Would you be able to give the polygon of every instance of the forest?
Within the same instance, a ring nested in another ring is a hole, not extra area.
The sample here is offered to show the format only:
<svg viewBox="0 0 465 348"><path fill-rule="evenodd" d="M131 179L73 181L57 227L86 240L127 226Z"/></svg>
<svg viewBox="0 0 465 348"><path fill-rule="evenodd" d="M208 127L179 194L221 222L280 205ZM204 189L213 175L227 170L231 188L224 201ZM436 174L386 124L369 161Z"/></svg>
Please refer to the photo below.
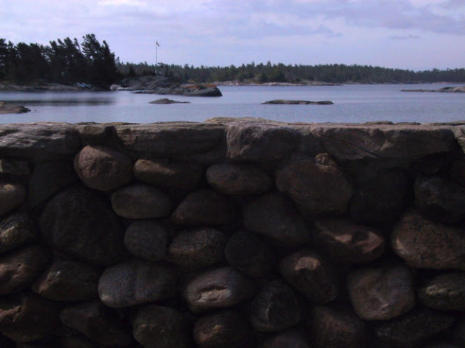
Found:
<svg viewBox="0 0 465 348"><path fill-rule="evenodd" d="M115 56L106 41L99 42L94 34L88 34L83 37L81 43L76 39L67 38L50 41L49 45L42 45L34 43L27 44L22 42L15 44L0 37L0 80L21 84L40 82L52 82L66 84L84 83L101 88L108 88L111 84L120 80L121 76L117 68Z"/></svg>
<svg viewBox="0 0 465 348"><path fill-rule="evenodd" d="M174 83L194 82L195 83L235 81L246 83L283 82L298 83L318 82L337 83L409 83L432 82L465 82L465 69L430 70L418 71L358 65L330 64L324 65L290 65L266 63L209 67L203 66L159 64L155 66L145 63L121 63L106 41L99 42L94 34L87 34L80 40L68 38L50 41L48 45L20 43L15 44L0 37L0 81L19 84L28 84L42 82L68 84L85 83L97 88L107 88L114 83L118 83L124 78L133 78L145 75L156 75L168 78Z"/></svg>
<svg viewBox="0 0 465 348"><path fill-rule="evenodd" d="M182 82L216 82L233 81L258 83L275 82L305 83L315 81L333 83L409 83L432 82L465 82L465 69L457 69L416 71L369 66L336 64L320 65L295 65L273 64L269 62L257 64L252 63L239 66L213 67L199 66L201 67L160 64L156 66L145 63L136 64L130 63L118 64L119 71L126 77L132 77L153 74L156 70L159 74L171 77Z"/></svg>

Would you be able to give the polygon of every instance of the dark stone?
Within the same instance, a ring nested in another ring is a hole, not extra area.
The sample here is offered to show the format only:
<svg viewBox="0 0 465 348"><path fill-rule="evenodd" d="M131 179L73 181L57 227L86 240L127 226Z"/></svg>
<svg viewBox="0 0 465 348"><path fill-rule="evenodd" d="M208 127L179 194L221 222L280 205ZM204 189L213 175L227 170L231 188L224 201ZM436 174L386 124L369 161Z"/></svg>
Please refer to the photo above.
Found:
<svg viewBox="0 0 465 348"><path fill-rule="evenodd" d="M176 288L177 282L175 273L168 267L152 263L145 262L137 260L132 260L105 269L99 280L98 291L100 299L106 306L115 308L126 307L163 300L176 296Z"/></svg>
<svg viewBox="0 0 465 348"><path fill-rule="evenodd" d="M388 320L399 316L409 311L415 304L415 292L413 286L413 281L411 273L409 269L403 266L391 266L380 268L364 268L350 273L348 279L348 289L351 301L355 311L359 317L365 320Z"/></svg>
<svg viewBox="0 0 465 348"><path fill-rule="evenodd" d="M216 190L224 194L231 195L246 195L261 194L266 192L272 187L272 182L269 176L264 172L258 168L250 165L230 164L217 164L208 168L206 175L208 183Z"/></svg>
<svg viewBox="0 0 465 348"><path fill-rule="evenodd" d="M133 334L135 339L145 348L192 348L190 334L191 336L190 326L185 316L172 308L154 305L150 305L140 309L137 313L133 321Z"/></svg>
<svg viewBox="0 0 465 348"><path fill-rule="evenodd" d="M0 216L4 215L12 211L17 208L23 203L26 196L26 191L23 185L15 183L0 183Z"/></svg>
<svg viewBox="0 0 465 348"><path fill-rule="evenodd" d="M4 156L32 158L35 161L42 161L61 157L74 154L79 150L80 142L79 134L75 129L73 125L62 123L33 123L29 124L4 124L0 126L0 153Z"/></svg>
<svg viewBox="0 0 465 348"><path fill-rule="evenodd" d="M10 159L6 158L2 158L4 159L0 159L0 175L5 175L17 177L24 177L30 175L30 170L29 165L27 161Z"/></svg>
<svg viewBox="0 0 465 348"><path fill-rule="evenodd" d="M149 102L149 104L164 104L162 105L171 104L180 104L191 103L187 101L179 101L166 98L162 98L160 99L154 100Z"/></svg>
<svg viewBox="0 0 465 348"><path fill-rule="evenodd" d="M147 220L145 221L137 221L130 224L125 233L124 243L128 251L135 256L150 261L158 261L163 259L167 253L168 243L168 233L164 227L156 221Z"/></svg>
<svg viewBox="0 0 465 348"><path fill-rule="evenodd" d="M370 262L378 258L383 254L385 243L382 234L373 228L354 224L350 220L342 219L325 219L316 221L315 242L320 246L328 253L333 260L339 263L365 263Z"/></svg>
<svg viewBox="0 0 465 348"><path fill-rule="evenodd" d="M76 126L76 130L78 131L83 145L101 145L116 144L116 132L114 124L91 123L86 124L80 124Z"/></svg>
<svg viewBox="0 0 465 348"><path fill-rule="evenodd" d="M420 344L428 342L429 338L447 329L452 326L455 320L453 316L444 313L432 311L428 309L419 309L411 312L401 318L378 325L375 329L375 334L379 341L389 347L398 348L418 347Z"/></svg>
<svg viewBox="0 0 465 348"><path fill-rule="evenodd" d="M319 304L323 304L334 300L338 294L338 282L334 271L331 265L319 255L309 250L300 250L284 258L281 262L279 266L280 273L288 283L314 303Z"/></svg>
<svg viewBox="0 0 465 348"><path fill-rule="evenodd" d="M65 253L87 262L103 265L109 265L118 261L123 253L123 231L117 218L109 208L104 200L94 193L86 189L77 187L69 189L55 196L46 206L40 218L40 226L43 238L51 246Z"/></svg>
<svg viewBox="0 0 465 348"><path fill-rule="evenodd" d="M130 182L132 178L132 162L130 158L123 154L106 147L98 146L93 146L87 145L77 154L74 160L74 167L80 179L87 186L93 189L104 191L110 191L122 186Z"/></svg>
<svg viewBox="0 0 465 348"><path fill-rule="evenodd" d="M132 342L131 334L127 331L123 322L119 320L116 314L104 306L99 301L84 303L69 307L64 308L60 314L60 318L63 324L83 334L92 340L102 345L115 347L126 346Z"/></svg>
<svg viewBox="0 0 465 348"><path fill-rule="evenodd" d="M453 331L454 336L458 342L459 342L463 345L465 345L465 316L463 315L462 315Z"/></svg>
<svg viewBox="0 0 465 348"><path fill-rule="evenodd" d="M93 299L98 297L97 286L100 272L85 264L72 261L59 260L53 263L50 267L36 282L32 289L41 296L54 301L81 301Z"/></svg>
<svg viewBox="0 0 465 348"><path fill-rule="evenodd" d="M36 207L43 203L57 193L69 186L78 181L78 178L75 172L71 161L52 161L50 162L45 162L36 164L33 169L32 175L29 182L29 189L28 202L31 207Z"/></svg>
<svg viewBox="0 0 465 348"><path fill-rule="evenodd" d="M323 306L317 306L312 311L308 323L308 330L309 335L312 339L312 347L317 348L359 348L368 347L367 332L364 322L348 309Z"/></svg>
<svg viewBox="0 0 465 348"><path fill-rule="evenodd" d="M331 101L318 101L298 100L291 100L275 99L273 100L268 101L261 103L263 104L278 105L330 105L335 104Z"/></svg>
<svg viewBox="0 0 465 348"><path fill-rule="evenodd" d="M190 269L196 269L214 265L220 262L224 259L224 249L226 241L226 236L220 231L210 228L203 228L194 230L181 232L175 236L169 247L169 260L179 266Z"/></svg>
<svg viewBox="0 0 465 348"><path fill-rule="evenodd" d="M97 346L85 337L80 335L72 335L74 336L69 336L61 337L59 340L59 346L62 348L97 348Z"/></svg>
<svg viewBox="0 0 465 348"><path fill-rule="evenodd" d="M298 214L290 200L280 194L272 193L260 197L247 205L244 209L243 214L245 227L250 230L268 237L281 244L288 246L297 246L307 243L310 239L310 233L302 217Z"/></svg>
<svg viewBox="0 0 465 348"><path fill-rule="evenodd" d="M462 186L463 187L465 187L465 158L463 157L462 157L452 162L449 172L450 178L456 183Z"/></svg>
<svg viewBox="0 0 465 348"><path fill-rule="evenodd" d="M446 223L456 223L465 218L465 188L455 183L446 181L439 177L418 177L415 182L415 204L421 213L434 220Z"/></svg>
<svg viewBox="0 0 465 348"><path fill-rule="evenodd" d="M0 221L0 254L17 248L25 244L31 243L37 239L37 234L30 218L25 214L20 213L11 215L4 219Z"/></svg>
<svg viewBox="0 0 465 348"><path fill-rule="evenodd" d="M311 346L306 338L303 334L296 330L291 330L278 334L266 340L260 348L309 348L314 346L312 344Z"/></svg>
<svg viewBox="0 0 465 348"><path fill-rule="evenodd" d="M374 178L363 184L354 194L350 202L350 213L352 218L356 221L362 223L380 225L391 223L398 219L405 207L408 190L408 179L402 170L392 170L378 175Z"/></svg>
<svg viewBox="0 0 465 348"><path fill-rule="evenodd" d="M250 308L249 320L256 331L263 332L276 332L285 330L298 324L301 318L301 313L300 304L294 291L286 284L279 280L270 282L264 285L252 301Z"/></svg>
<svg viewBox="0 0 465 348"><path fill-rule="evenodd" d="M253 335L250 327L245 319L235 312L231 311L224 311L214 314L201 317L196 321L193 330L193 335L195 343L201 348L250 348L255 347Z"/></svg>
<svg viewBox="0 0 465 348"><path fill-rule="evenodd" d="M52 333L59 324L58 309L56 305L52 302L44 299L36 295L23 295L16 297L7 299L3 297L0 301L0 332L14 341L23 343L36 341L45 337Z"/></svg>
<svg viewBox="0 0 465 348"><path fill-rule="evenodd" d="M0 258L0 295L5 295L17 292L26 289L37 278L47 265L49 257L45 250L38 246L32 246L4 255Z"/></svg>
<svg viewBox="0 0 465 348"><path fill-rule="evenodd" d="M311 215L344 214L347 209L348 203L352 195L352 188L343 173L334 161L326 154L322 153L312 158L294 159L276 173L276 184L279 190L289 195L303 213Z"/></svg>
<svg viewBox="0 0 465 348"><path fill-rule="evenodd" d="M257 161L261 162L281 160L287 157L297 146L299 139L299 134L295 129L281 125L276 125L268 123L246 122L238 122L227 125L227 143L228 151L227 156L233 160L248 161Z"/></svg>
<svg viewBox="0 0 465 348"><path fill-rule="evenodd" d="M144 219L165 217L170 214L172 207L172 202L169 196L155 188L147 185L138 184L134 184L120 189L114 192L111 197L111 201L113 209L119 216L129 219Z"/></svg>
<svg viewBox="0 0 465 348"><path fill-rule="evenodd" d="M327 151L338 160L387 159L412 160L421 158L430 155L448 152L453 150L456 145L453 132L451 129L435 127L424 125L376 125L372 126L356 125L323 125L316 127L313 131L314 135L318 137Z"/></svg>
<svg viewBox="0 0 465 348"><path fill-rule="evenodd" d="M180 203L172 215L172 219L174 223L182 225L191 225L195 226L210 225L212 226L223 225L231 223L235 220L236 214L234 205L228 198L217 193L211 190L200 190L191 193Z"/></svg>
<svg viewBox="0 0 465 348"><path fill-rule="evenodd" d="M273 270L275 263L275 256L271 248L270 248L257 236L253 233L243 230L234 233L228 241L224 251L226 259L230 265L243 273L252 277L262 277L268 275Z"/></svg>
<svg viewBox="0 0 465 348"><path fill-rule="evenodd" d="M465 311L465 273L445 273L437 276L429 280L422 285L418 291L418 296L420 300L424 305L433 309L451 311Z"/></svg>
<svg viewBox="0 0 465 348"><path fill-rule="evenodd" d="M184 292L184 297L190 308L194 312L200 312L208 310L231 307L244 301L253 296L254 292L254 287L252 283L238 272L233 269L228 267L224 267L205 272L197 276L189 282Z"/></svg>
<svg viewBox="0 0 465 348"><path fill-rule="evenodd" d="M178 161L156 160L138 159L134 166L134 174L137 179L143 182L153 185L165 188L171 188L191 191L195 189L199 184L203 174L203 169L201 165L195 163Z"/></svg>
<svg viewBox="0 0 465 348"><path fill-rule="evenodd" d="M405 215L395 227L392 234L392 247L395 253L405 260L412 267L417 268L440 269L454 269L465 270L465 235L461 229L432 222L415 213L410 213Z"/></svg>
<svg viewBox="0 0 465 348"><path fill-rule="evenodd" d="M182 122L163 122L165 123L147 124L140 124L122 125L116 126L116 130L118 139L124 148L138 158L154 158L165 157L174 158L209 152L219 145L224 140L225 132L224 127L220 125L202 123Z"/></svg>

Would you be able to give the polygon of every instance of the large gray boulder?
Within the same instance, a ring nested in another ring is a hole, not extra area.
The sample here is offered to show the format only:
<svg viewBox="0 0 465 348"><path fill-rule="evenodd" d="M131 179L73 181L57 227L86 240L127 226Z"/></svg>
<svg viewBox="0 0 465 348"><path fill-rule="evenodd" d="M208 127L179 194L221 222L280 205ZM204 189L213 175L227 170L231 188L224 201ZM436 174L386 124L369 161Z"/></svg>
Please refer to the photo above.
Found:
<svg viewBox="0 0 465 348"><path fill-rule="evenodd" d="M134 163L134 174L137 179L145 183L159 187L167 188L171 188L183 190L192 190L196 188L202 179L203 167L197 163L180 161L155 160L139 159Z"/></svg>
<svg viewBox="0 0 465 348"><path fill-rule="evenodd" d="M65 260L57 260L48 268L34 284L33 289L39 295L50 300L57 301L66 301L66 302L90 300L98 297L97 286L100 273L99 271L83 263Z"/></svg>
<svg viewBox="0 0 465 348"><path fill-rule="evenodd" d="M335 262L342 263L365 263L370 262L380 257L384 251L385 243L383 235L374 228L355 224L349 220L343 219L328 218L315 221L315 242L324 249Z"/></svg>
<svg viewBox="0 0 465 348"><path fill-rule="evenodd" d="M238 304L252 297L254 293L254 287L252 282L235 270L229 267L223 267L202 273L191 280L187 285L184 291L183 295L192 312L203 312L203 311L230 307Z"/></svg>
<svg viewBox="0 0 465 348"><path fill-rule="evenodd" d="M101 265L109 265L117 262L123 253L123 231L119 221L106 202L100 196L89 190L79 187L75 187L62 192L49 201L42 213L39 223L44 241L58 250L84 261Z"/></svg>
<svg viewBox="0 0 465 348"><path fill-rule="evenodd" d="M134 338L145 348L188 348L192 347L191 340L191 332L189 322L185 315L172 308L168 307L153 305L149 305L138 310L134 318L132 325Z"/></svg>
<svg viewBox="0 0 465 348"><path fill-rule="evenodd" d="M31 243L37 239L37 233L33 223L27 214L18 213L8 216L0 221L0 254L17 248L25 244Z"/></svg>
<svg viewBox="0 0 465 348"><path fill-rule="evenodd" d="M175 210L172 215L173 222L180 225L203 226L215 226L226 225L234 222L236 215L235 207L230 198L219 194L211 190L204 189L192 192L188 194Z"/></svg>
<svg viewBox="0 0 465 348"><path fill-rule="evenodd" d="M128 346L133 341L130 333L125 326L123 321L119 320L117 314L97 301L65 307L60 314L60 319L64 325L77 331L103 346L120 347Z"/></svg>
<svg viewBox="0 0 465 348"><path fill-rule="evenodd" d="M0 257L0 295L7 295L24 290L29 287L45 268L47 265L49 257L48 253L42 248L38 246L34 246L21 249Z"/></svg>
<svg viewBox="0 0 465 348"><path fill-rule="evenodd" d="M264 172L260 169L256 167L248 165L230 164L218 164L211 166L207 169L206 175L208 183L216 190L221 193L229 195L243 195L262 194L266 192L271 188L272 184L271 178Z"/></svg>
<svg viewBox="0 0 465 348"><path fill-rule="evenodd" d="M172 207L172 202L169 196L161 191L151 186L140 184L135 184L121 188L114 192L111 197L111 203L114 211L120 216L129 219L144 219L165 217L170 214Z"/></svg>
<svg viewBox="0 0 465 348"><path fill-rule="evenodd" d="M344 174L334 161L326 154L319 154L313 158L294 159L276 173L276 183L278 190L287 194L291 197L302 212L311 216L334 214L338 215L345 213L348 207L348 203L352 195L352 188Z"/></svg>
<svg viewBox="0 0 465 348"><path fill-rule="evenodd" d="M391 239L392 248L396 254L405 260L408 265L415 268L438 269L452 269L465 270L465 235L462 229L433 222L416 213L407 213L395 227L392 234Z"/></svg>
<svg viewBox="0 0 465 348"><path fill-rule="evenodd" d="M23 185L15 183L0 183L0 216L8 213L19 207L24 201L26 196L26 191Z"/></svg>
<svg viewBox="0 0 465 348"><path fill-rule="evenodd" d="M77 154L74 160L74 167L80 179L87 186L93 189L104 191L111 191L130 182L132 178L132 162L130 158L123 154L106 147L98 146L93 146L87 145Z"/></svg>
<svg viewBox="0 0 465 348"><path fill-rule="evenodd" d="M415 292L413 286L413 279L410 270L403 266L393 266L384 268L365 268L357 270L348 275L348 288L351 301L355 311L359 317L365 320L388 320L399 316L409 311L415 304Z"/></svg>
<svg viewBox="0 0 465 348"><path fill-rule="evenodd" d="M339 286L335 271L331 265L326 260L316 253L309 250L300 250L289 255L282 259L279 266L279 270L284 279L294 288L301 293L312 302L316 304L324 304L332 301L337 297L339 290Z"/></svg>
<svg viewBox="0 0 465 348"><path fill-rule="evenodd" d="M240 315L233 311L226 310L213 314L200 317L195 323L193 330L193 335L195 343L201 348L213 348L217 347L232 348L250 348L255 347L253 333L247 321Z"/></svg>
<svg viewBox="0 0 465 348"><path fill-rule="evenodd" d="M32 123L28 124L4 124L0 126L0 153L7 156L28 158L37 161L41 161L69 156L74 154L79 150L80 142L79 134L76 130L73 125L62 123Z"/></svg>
<svg viewBox="0 0 465 348"><path fill-rule="evenodd" d="M152 220L142 220L140 221L136 221L129 225L125 232L124 243L128 251L134 256L150 261L161 261L166 255L168 247L168 231L159 223Z"/></svg>
<svg viewBox="0 0 465 348"><path fill-rule="evenodd" d="M44 299L39 296L32 294L23 294L10 298L3 298L0 302L0 332L4 335L16 342L21 343L26 343L39 340L52 334L59 325L59 308L54 302Z"/></svg>
<svg viewBox="0 0 465 348"><path fill-rule="evenodd" d="M267 237L281 244L288 246L296 246L304 244L310 241L311 235L306 223L296 210L292 202L285 196L275 193L271 193L259 197L246 205L243 210L244 225L249 230Z"/></svg>
<svg viewBox="0 0 465 348"><path fill-rule="evenodd" d="M298 143L299 139L298 133L295 129L281 125L275 125L270 123L244 122L234 122L227 126L227 155L229 159L244 161L257 161L261 162L281 160L289 156L296 147Z"/></svg>
<svg viewBox="0 0 465 348"><path fill-rule="evenodd" d="M106 306L115 308L128 307L167 299L176 296L176 289L177 281L175 273L168 267L154 263L150 263L138 260L131 260L105 269L99 280L98 291L100 299Z"/></svg>

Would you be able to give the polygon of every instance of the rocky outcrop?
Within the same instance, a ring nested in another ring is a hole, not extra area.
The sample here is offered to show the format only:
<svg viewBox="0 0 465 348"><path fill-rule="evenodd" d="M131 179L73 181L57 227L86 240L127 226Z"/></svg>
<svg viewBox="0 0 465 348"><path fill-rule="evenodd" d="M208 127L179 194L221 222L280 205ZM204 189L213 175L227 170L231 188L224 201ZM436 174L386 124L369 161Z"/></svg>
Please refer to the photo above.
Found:
<svg viewBox="0 0 465 348"><path fill-rule="evenodd" d="M330 105L335 104L331 101L316 101L298 100L294 100L274 99L276 100L272 100L264 102L261 104L281 105Z"/></svg>
<svg viewBox="0 0 465 348"><path fill-rule="evenodd" d="M438 89L406 89L400 90L403 92L428 92L447 93L465 93L465 86L452 87L448 86L450 87L445 87Z"/></svg>
<svg viewBox="0 0 465 348"><path fill-rule="evenodd" d="M21 105L12 104L8 103L8 104L4 102L0 102L0 114L18 114L30 112L30 109L27 108Z"/></svg>

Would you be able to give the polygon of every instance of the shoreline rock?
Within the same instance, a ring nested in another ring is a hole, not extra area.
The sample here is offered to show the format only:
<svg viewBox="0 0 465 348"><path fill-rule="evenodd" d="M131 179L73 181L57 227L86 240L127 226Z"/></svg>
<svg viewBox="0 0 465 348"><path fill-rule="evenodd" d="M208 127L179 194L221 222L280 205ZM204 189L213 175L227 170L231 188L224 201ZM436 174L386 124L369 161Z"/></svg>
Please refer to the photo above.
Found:
<svg viewBox="0 0 465 348"><path fill-rule="evenodd" d="M290 100L274 99L276 100L272 100L264 102L261 104L278 105L332 105L335 103L331 101L317 101L297 100Z"/></svg>
<svg viewBox="0 0 465 348"><path fill-rule="evenodd" d="M424 92L443 93L465 93L465 86L458 86L454 87L449 86L438 89L403 89L400 91L405 92Z"/></svg>
<svg viewBox="0 0 465 348"><path fill-rule="evenodd" d="M149 104L164 104L162 105L171 104L184 104L191 103L188 101L182 101L174 100L166 98L162 98L160 99L154 100L149 102Z"/></svg>
<svg viewBox="0 0 465 348"><path fill-rule="evenodd" d="M3 114L18 114L30 112L31 110L21 105L7 103L5 102L0 102L0 115Z"/></svg>

